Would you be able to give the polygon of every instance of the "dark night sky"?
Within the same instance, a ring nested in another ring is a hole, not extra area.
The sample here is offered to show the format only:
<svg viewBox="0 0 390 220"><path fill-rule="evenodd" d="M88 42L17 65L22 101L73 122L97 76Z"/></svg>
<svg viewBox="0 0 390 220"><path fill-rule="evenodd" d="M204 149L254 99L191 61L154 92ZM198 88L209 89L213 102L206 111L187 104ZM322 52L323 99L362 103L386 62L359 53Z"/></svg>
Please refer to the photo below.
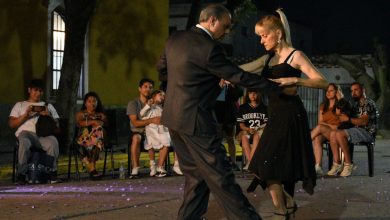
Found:
<svg viewBox="0 0 390 220"><path fill-rule="evenodd" d="M390 5L390 1L382 0L316 0L270 0L266 1L262 0L254 0L259 8L268 11L274 10L278 7L282 7L288 19L297 23L302 24L312 29L313 33L313 50L314 54L318 54L331 53L335 52L345 54L356 54L371 53L373 38L377 36L388 45L390 44Z"/></svg>

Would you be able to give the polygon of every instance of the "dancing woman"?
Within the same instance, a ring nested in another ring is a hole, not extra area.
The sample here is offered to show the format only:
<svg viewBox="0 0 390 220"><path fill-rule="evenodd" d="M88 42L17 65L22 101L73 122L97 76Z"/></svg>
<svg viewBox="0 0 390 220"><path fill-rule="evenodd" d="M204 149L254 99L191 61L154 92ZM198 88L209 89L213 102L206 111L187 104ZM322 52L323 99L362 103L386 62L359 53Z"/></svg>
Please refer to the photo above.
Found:
<svg viewBox="0 0 390 220"><path fill-rule="evenodd" d="M268 121L259 144L261 147L257 149L249 166L249 170L257 177L253 183L258 183L264 188L269 189L275 208L273 219L288 219L290 214L294 213L298 207L293 199L295 183L303 180L303 189L310 194L313 194L316 183L316 173L314 169L314 158L306 111L300 98L297 94L298 86L314 88L326 88L328 84L323 75L313 65L303 52L292 47L288 22L283 12L277 9L279 16L269 15L263 17L255 24L255 32L261 39L261 43L269 53L250 63L240 66L245 70L252 72L261 72L262 75L279 84L282 88L280 92L273 92L269 94ZM302 71L307 77L301 78ZM248 191L255 190L251 186Z"/></svg>

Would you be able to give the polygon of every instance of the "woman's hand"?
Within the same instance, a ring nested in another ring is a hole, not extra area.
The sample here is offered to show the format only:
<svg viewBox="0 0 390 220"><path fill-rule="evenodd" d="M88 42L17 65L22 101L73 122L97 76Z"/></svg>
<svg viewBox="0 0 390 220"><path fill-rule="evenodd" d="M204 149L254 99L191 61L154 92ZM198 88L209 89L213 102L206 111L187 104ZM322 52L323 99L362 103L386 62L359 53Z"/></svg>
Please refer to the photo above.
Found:
<svg viewBox="0 0 390 220"><path fill-rule="evenodd" d="M350 116L349 118L346 114L341 114L337 117L339 117L339 121L341 122L345 122L350 120Z"/></svg>
<svg viewBox="0 0 390 220"><path fill-rule="evenodd" d="M90 123L90 125L94 127L99 126L103 126L104 122L100 120L91 120Z"/></svg>
<svg viewBox="0 0 390 220"><path fill-rule="evenodd" d="M105 122L106 121L106 117L105 114L101 113L97 113L97 118L96 116L97 119L102 121Z"/></svg>
<svg viewBox="0 0 390 220"><path fill-rule="evenodd" d="M296 85L298 81L298 78L296 77L287 77L283 78L273 79L268 79L274 82L280 84L278 85L282 87L285 86L292 85Z"/></svg>
<svg viewBox="0 0 390 220"><path fill-rule="evenodd" d="M337 100L339 100L344 97L344 95L340 86L338 84L337 87L337 93L336 94Z"/></svg>
<svg viewBox="0 0 390 220"><path fill-rule="evenodd" d="M249 128L248 133L250 134L254 134L256 130L253 128Z"/></svg>

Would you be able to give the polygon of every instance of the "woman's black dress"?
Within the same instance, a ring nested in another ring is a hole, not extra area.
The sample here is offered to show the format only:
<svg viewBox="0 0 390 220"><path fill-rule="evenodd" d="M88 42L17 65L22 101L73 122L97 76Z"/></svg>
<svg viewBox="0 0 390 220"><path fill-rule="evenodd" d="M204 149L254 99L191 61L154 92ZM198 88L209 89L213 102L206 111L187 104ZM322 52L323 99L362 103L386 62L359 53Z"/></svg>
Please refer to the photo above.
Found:
<svg viewBox="0 0 390 220"><path fill-rule="evenodd" d="M313 194L314 187L316 184L316 177L314 157L308 122L307 114L299 95L287 95L280 92L269 92L268 99L269 102L268 111L269 118L259 143L259 146L255 152L249 167L249 170L255 174L260 180L262 187L265 188L267 180L275 180L284 183L293 183L299 181L303 181L303 187L308 194ZM266 78L301 77L301 71L294 68L286 62L294 52L294 50L287 58L285 62L271 67L269 65L269 60L273 55L271 54L267 61L262 73Z"/></svg>

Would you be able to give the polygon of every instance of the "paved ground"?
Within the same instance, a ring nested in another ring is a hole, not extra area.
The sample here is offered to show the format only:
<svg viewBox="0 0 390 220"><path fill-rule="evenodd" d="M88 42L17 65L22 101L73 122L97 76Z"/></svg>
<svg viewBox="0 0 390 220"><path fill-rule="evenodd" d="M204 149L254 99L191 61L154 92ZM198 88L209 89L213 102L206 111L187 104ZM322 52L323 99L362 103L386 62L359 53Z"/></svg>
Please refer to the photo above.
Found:
<svg viewBox="0 0 390 220"><path fill-rule="evenodd" d="M147 170L144 170L146 177L134 180L122 180L107 178L100 181L90 181L85 179L50 185L38 185L16 186L11 184L9 180L0 183L0 219L136 219L160 220L167 219L175 219L182 198L184 178L177 176L162 178L153 178L147 177ZM354 160L358 167L350 178L334 178L324 177L319 179L313 197L302 191L299 183L296 190L296 198L299 208L294 219L362 219L379 220L390 219L390 139L378 139L375 148L375 177L368 177L367 156L365 147L355 147ZM255 193L246 194L249 199L264 219L271 219L273 210L270 198L267 192L257 189ZM226 219L215 200L211 196L207 216L210 220ZM244 175L240 172L236 173L237 180L244 190L251 180L251 175Z"/></svg>

